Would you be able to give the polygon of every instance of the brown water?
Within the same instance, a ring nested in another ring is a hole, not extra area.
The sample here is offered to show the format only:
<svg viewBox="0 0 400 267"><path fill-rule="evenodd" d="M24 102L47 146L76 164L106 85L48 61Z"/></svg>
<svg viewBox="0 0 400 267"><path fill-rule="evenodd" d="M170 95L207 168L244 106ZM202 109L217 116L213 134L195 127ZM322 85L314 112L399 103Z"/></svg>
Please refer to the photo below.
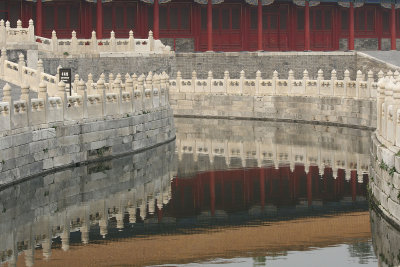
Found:
<svg viewBox="0 0 400 267"><path fill-rule="evenodd" d="M223 264L233 266L378 266L378 261L396 263L397 252L400 248L397 231L384 223L378 215L368 209L367 194L370 132L354 129L283 123L219 120L176 119L177 141L141 153L94 164L85 165L29 180L0 192L0 262L6 266L211 266ZM381 237L390 232L393 241Z"/></svg>

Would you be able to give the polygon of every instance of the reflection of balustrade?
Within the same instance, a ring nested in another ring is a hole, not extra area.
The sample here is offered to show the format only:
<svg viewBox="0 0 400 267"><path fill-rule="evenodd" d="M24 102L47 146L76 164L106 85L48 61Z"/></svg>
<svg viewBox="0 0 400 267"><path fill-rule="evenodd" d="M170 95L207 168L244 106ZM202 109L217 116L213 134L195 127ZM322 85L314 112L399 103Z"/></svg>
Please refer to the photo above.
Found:
<svg viewBox="0 0 400 267"><path fill-rule="evenodd" d="M325 126L300 125L291 123L282 123L278 124L268 123L260 123L248 121L236 122L229 120L218 120L218 129L215 130L216 120L207 120L207 122L199 120L187 120L178 118L175 122L178 130L177 134L176 151L180 161L185 160L189 155L196 163L201 156L213 164L216 158L224 159L226 166L213 166L214 169L230 167L231 168L258 167L273 167L277 169L283 166L289 166L292 172L296 166L304 166L307 173L310 166L317 166L321 171L325 168L331 168L336 178L339 169L346 170L346 180L350 180L350 171L355 170L358 174L358 179L362 181L362 175L369 173L369 132L365 131L360 137L360 130L347 129L340 135L328 132Z"/></svg>
<svg viewBox="0 0 400 267"><path fill-rule="evenodd" d="M0 132L10 130L47 123L69 121L78 121L90 118L99 118L114 115L124 115L145 113L169 106L169 85L168 76L165 72L158 75L150 72L147 77L126 74L124 83L119 73L114 80L114 75L110 74L110 79L106 82L104 73L100 77L96 84L90 74L86 83L76 75L72 87L72 96L67 95L68 87L56 77L43 72L43 63L39 59L37 71L26 67L24 57L20 55L18 64L7 60L6 52L3 48L0 60L1 77L7 81L21 86L21 101L11 101L11 87L7 84L3 87L4 96L0 106ZM38 98L31 98L29 94L30 89L38 93ZM14 107L10 111L10 106Z"/></svg>
<svg viewBox="0 0 400 267"><path fill-rule="evenodd" d="M305 171L308 172L310 166L317 166L321 172L326 168L331 168L336 179L339 168L346 171L346 180L350 180L350 171L355 170L358 174L358 179L362 181L362 175L368 173L369 155L363 153L351 151L334 150L326 149L322 147L314 147L298 145L282 144L270 144L268 140L258 141L252 144L244 142L235 142L219 143L219 141L199 139L201 140L191 139L177 140L176 145L176 149L180 162L190 154L196 162L200 156L206 156L212 164L217 157L224 158L226 163L226 167L273 167L277 169L281 166L289 166L292 172L296 166L305 166ZM241 159L242 166L232 166L231 163L234 159ZM248 166L248 160L253 160L257 162L257 166Z"/></svg>
<svg viewBox="0 0 400 267"><path fill-rule="evenodd" d="M176 93L204 93L217 94L261 96L266 95L289 95L312 96L327 96L344 97L362 99L371 99L376 97L377 85L374 81L374 75L372 71L368 72L367 80L364 80L364 76L361 71L357 71L357 76L355 81L350 81L350 74L348 70L344 71L344 80L337 80L337 75L336 70L332 70L330 80L324 79L324 75L322 70L318 71L317 80L310 79L306 69L303 74L303 79L294 80L294 73L290 69L287 79L280 79L277 71L275 70L271 79L263 79L260 71L257 71L255 79L249 79L245 77L245 72L241 71L239 79L230 79L228 71L225 71L223 79L218 79L214 78L212 72L209 70L207 79L198 79L196 71L193 71L191 79L183 79L180 71L177 72L177 76L175 80L171 80L171 92Z"/></svg>
<svg viewBox="0 0 400 267"><path fill-rule="evenodd" d="M79 167L72 172L68 170L57 173L53 183L42 187L42 183L32 183L20 184L26 189L26 193L29 197L9 199L6 206L0 214L0 241L0 263L16 261L19 253L28 254L29 250L41 245L44 258L48 259L51 255L51 249L52 239L61 237L61 249L69 250L70 232L82 231L81 242L89 243L89 230L99 224L101 235L108 235L108 221L115 218L118 230L124 228L123 219L127 211L131 223L136 223L136 209L143 220L153 216L167 205L171 198L171 181L174 174L171 162L173 158L172 143L136 155L120 158L109 162ZM135 164L139 166L150 164L159 168L144 168L139 176ZM84 202L76 201L76 195L85 195ZM83 176L86 183L84 189L79 183ZM15 217L15 210L25 210L19 216ZM64 180L72 181L70 186L65 186ZM5 194L13 189L8 188L0 193ZM44 207L48 213L37 212ZM68 198L66 192L76 192ZM35 179L48 179L48 176ZM27 260L34 261L31 257ZM32 199L38 199L37 203Z"/></svg>

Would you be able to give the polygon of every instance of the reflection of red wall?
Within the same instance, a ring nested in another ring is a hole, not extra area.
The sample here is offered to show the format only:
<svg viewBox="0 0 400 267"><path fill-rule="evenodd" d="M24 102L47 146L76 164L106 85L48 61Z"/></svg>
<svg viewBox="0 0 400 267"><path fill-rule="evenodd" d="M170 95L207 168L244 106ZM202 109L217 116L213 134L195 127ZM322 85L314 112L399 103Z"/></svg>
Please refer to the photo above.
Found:
<svg viewBox="0 0 400 267"><path fill-rule="evenodd" d="M303 166L296 166L294 172L291 172L289 167L282 167L278 169L270 168L252 168L202 172L191 178L174 178L172 184L172 198L170 202L172 209L167 209L177 215L195 215L202 211L210 211L214 214L215 210L234 211L247 210L250 206L258 205L262 207L266 205L283 206L294 206L303 201L311 205L313 201L338 201L345 197L352 197L354 202L357 196L366 196L367 175L365 175L363 183L358 183L356 171L352 171L350 181L345 181L345 170L339 170L337 179L333 178L331 168L325 168L323 178L318 174L318 167L311 166L307 176Z"/></svg>

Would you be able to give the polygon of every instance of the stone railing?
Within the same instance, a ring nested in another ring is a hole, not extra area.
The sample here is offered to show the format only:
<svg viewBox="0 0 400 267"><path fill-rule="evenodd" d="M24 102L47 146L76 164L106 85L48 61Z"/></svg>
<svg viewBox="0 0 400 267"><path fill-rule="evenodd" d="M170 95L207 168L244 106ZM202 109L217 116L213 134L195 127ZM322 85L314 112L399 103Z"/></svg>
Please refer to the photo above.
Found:
<svg viewBox="0 0 400 267"><path fill-rule="evenodd" d="M34 30L33 20L29 20L29 24L28 28L22 28L22 23L19 19L17 22L17 27L15 28L11 28L10 26L10 22L8 21L4 22L4 20L0 20L0 45L3 47L7 45L20 44L31 44L35 43L35 39Z"/></svg>
<svg viewBox="0 0 400 267"><path fill-rule="evenodd" d="M376 100L377 84L374 80L374 73L369 71L366 78L362 71L357 71L356 80L351 80L349 70L344 71L344 79L338 80L336 70L332 71L329 79L324 78L323 70L319 70L315 79L311 78L306 69L303 74L303 79L295 79L294 72L289 70L288 77L280 78L278 72L274 70L272 78L264 78L259 70L254 78L247 78L244 71L241 71L239 78L235 79L230 78L229 72L225 71L223 79L215 79L210 71L207 79L198 79L196 72L192 73L192 79L183 79L179 71L175 80L170 80L171 88L170 103L176 116L253 119L322 123L343 126L350 126L368 128L376 128ZM380 71L376 76L383 77L384 73Z"/></svg>
<svg viewBox="0 0 400 267"><path fill-rule="evenodd" d="M56 55L63 56L73 55L77 56L83 54L90 55L102 53L116 53L121 52L136 53L140 54L144 53L167 54L172 53L170 47L162 44L161 40L154 40L152 31L149 31L149 35L147 39L135 39L131 30L128 38L115 38L115 33L111 30L111 36L107 39L96 39L96 31L93 31L90 39L78 39L75 31L72 31L70 39L58 39L55 31L53 30L51 39L38 36L35 36L33 20L29 20L29 24L28 28L22 28L22 22L18 19L16 28L11 28L9 21L0 20L0 46L10 48L16 44L37 44L39 50L49 52Z"/></svg>
<svg viewBox="0 0 400 267"><path fill-rule="evenodd" d="M21 87L21 98L15 102L11 98L11 88L7 83L3 89L3 98L0 104L0 133L26 127L58 122L73 121L79 121L85 119L98 119L109 116L136 114L146 113L150 111L169 106L168 92L169 88L168 76L165 72L159 75L150 73L147 77L126 74L124 84L119 73L114 80L114 75L110 74L108 82L105 82L105 74L101 75L100 79L95 83L89 74L89 79L86 83L81 79L74 82L72 95L68 95L64 82L58 82L56 77L32 70L30 75L24 72L29 69L8 61L4 61L7 68L3 71L8 78L8 71L14 74L18 73L21 77L29 76L31 80L25 79ZM38 98L30 98L30 82L38 85ZM37 77L43 79L38 83ZM49 87L52 89L50 94Z"/></svg>
<svg viewBox="0 0 400 267"><path fill-rule="evenodd" d="M356 80L351 80L349 70L344 71L344 80L338 80L336 70L332 70L330 79L325 79L323 71L319 70L316 79L310 79L307 69L303 73L303 79L294 79L294 72L290 70L287 78L280 78L278 72L274 71L271 79L264 79L260 71L256 71L256 78L246 78L244 71L241 71L239 79L231 79L228 71L225 71L223 79L217 79L213 77L213 73L209 70L207 79L198 79L195 71L193 71L191 79L183 79L178 70L176 80L171 80L171 91L176 92L184 92L222 94L253 95L291 95L314 96L337 96L353 98L366 99L375 98L377 85L374 81L374 75L372 71L368 71L367 80L361 71L357 71ZM383 71L378 74L379 78L383 77Z"/></svg>
<svg viewBox="0 0 400 267"><path fill-rule="evenodd" d="M37 64L37 69L30 68L26 66L26 62L23 54L20 53L18 63L13 62L8 60L7 56L7 52L5 48L1 49L0 66L0 78L10 83L16 84L21 87L29 87L32 91L39 92L39 85L41 82L45 84L47 88L47 91L51 97L57 93L57 88L58 80L57 76L52 75L44 72L43 63L40 59Z"/></svg>
<svg viewBox="0 0 400 267"><path fill-rule="evenodd" d="M378 136L382 138L382 139L388 147L399 147L395 152L400 149L400 77L397 72L394 74L388 71L388 74L378 82L377 107L377 128L376 132Z"/></svg>
<svg viewBox="0 0 400 267"><path fill-rule="evenodd" d="M388 72L386 76L378 81L377 106L377 127L372 139L371 160L371 177L375 177L370 182L370 187L374 202L381 212L384 217L398 226L400 226L400 77L397 73Z"/></svg>
<svg viewBox="0 0 400 267"><path fill-rule="evenodd" d="M51 39L40 37L36 37L36 41L38 44L39 51L47 51L57 55L62 55L66 56L71 55L94 54L105 53L116 53L120 52L139 53L137 54L144 53L167 54L171 53L171 48L162 44L161 40L154 40L152 31L149 31L149 35L147 39L135 39L133 35L133 31L129 31L129 38L115 38L115 34L112 30L110 39L97 39L95 30L94 32L93 30L91 39L77 39L75 30L74 32L73 30L71 39L58 39L54 30Z"/></svg>

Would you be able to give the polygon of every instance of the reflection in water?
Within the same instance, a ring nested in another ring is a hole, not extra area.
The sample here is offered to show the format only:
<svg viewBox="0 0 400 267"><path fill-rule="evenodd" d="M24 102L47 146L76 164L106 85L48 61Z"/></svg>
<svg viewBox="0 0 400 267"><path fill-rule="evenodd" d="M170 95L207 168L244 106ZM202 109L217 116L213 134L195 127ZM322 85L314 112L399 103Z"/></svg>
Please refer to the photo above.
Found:
<svg viewBox="0 0 400 267"><path fill-rule="evenodd" d="M171 197L170 186L171 179L174 175L172 167L174 142L134 155L65 170L52 174L36 178L6 189L0 192L0 205L2 209L0 216L0 252L2 262L7 261L11 267L17 263L18 253L23 252L26 266L32 266L34 262L34 252L36 247L41 247L44 260L51 258L53 248L60 248L65 251L69 250L71 244L80 241L84 244L108 237L120 236L119 232L129 223L142 222L147 216L151 216L160 210L168 203Z"/></svg>
<svg viewBox="0 0 400 267"><path fill-rule="evenodd" d="M368 167L369 131L324 126L246 121L176 119L177 141L172 143L130 156L74 168L30 180L4 190L0 194L0 259L9 265L50 266L53 260L68 266L95 264L101 265L185 263L213 258L253 257L256 265L263 265L264 260L270 262L272 258L289 260L294 251L301 251L347 243L346 257L357 258L359 263L366 263L371 252L366 191ZM111 259L106 255L122 255Z"/></svg>
<svg viewBox="0 0 400 267"><path fill-rule="evenodd" d="M371 208L370 213L371 228L373 245L374 249L379 261L380 266L400 266L400 234L399 229L396 229L389 223L377 212Z"/></svg>

